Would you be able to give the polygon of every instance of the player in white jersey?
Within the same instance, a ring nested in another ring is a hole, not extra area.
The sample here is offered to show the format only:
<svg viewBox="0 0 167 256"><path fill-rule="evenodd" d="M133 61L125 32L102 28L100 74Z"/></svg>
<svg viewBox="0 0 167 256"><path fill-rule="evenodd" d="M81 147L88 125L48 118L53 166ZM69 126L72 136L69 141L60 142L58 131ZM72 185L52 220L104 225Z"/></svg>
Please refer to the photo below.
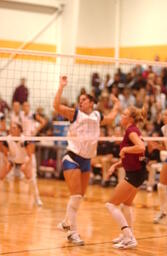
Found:
<svg viewBox="0 0 167 256"><path fill-rule="evenodd" d="M20 103L16 101L14 103L13 101L12 109L10 117L12 123L16 123L20 124L21 123L20 108Z"/></svg>
<svg viewBox="0 0 167 256"><path fill-rule="evenodd" d="M155 216L154 221L155 224L160 222L162 219L166 218L167 214L166 203L167 205L167 158L166 160L163 164L160 174L160 180L158 184L158 194L160 202L160 212ZM163 118L164 126L162 126L161 130L163 134L163 136L167 137L167 110L165 110L163 114ZM165 146L167 151L167 143L165 140Z"/></svg>
<svg viewBox="0 0 167 256"><path fill-rule="evenodd" d="M63 159L63 168L65 180L71 195L69 201L67 205L66 216L63 222L59 223L57 227L64 231L68 231L67 236L67 240L77 245L83 245L84 243L77 231L76 219L78 210L83 197L86 191L89 181L89 176L91 167L90 164L90 159L96 155L97 144L100 133L100 125L110 124L116 116L119 108L119 101L113 96L114 107L110 113L106 116L104 116L97 111L93 109L94 104L94 100L92 96L85 94L80 96L79 101L79 108L75 109L60 104L60 102L64 87L67 85L67 77L61 77L59 87L55 97L54 103L54 107L56 112L67 118L71 123L68 134L68 136L72 136L79 139L73 140L69 138L68 143L67 152Z"/></svg>
<svg viewBox="0 0 167 256"><path fill-rule="evenodd" d="M30 104L28 102L24 102L23 106L23 110L20 115L21 117L21 123L23 131L23 134L26 136L36 136L41 129L46 125L47 121L47 120L40 115L36 113L37 114L33 114L30 110Z"/></svg>
<svg viewBox="0 0 167 256"><path fill-rule="evenodd" d="M20 169L24 174L26 178L32 186L34 195L35 202L38 206L42 206L42 202L39 195L36 178L36 161L34 161L33 152L34 154L32 143L30 143L26 141L14 141L12 140L12 136L20 136L21 134L22 129L20 125L16 123L11 123L10 130L10 135L7 137L10 139L11 136L11 139L1 145L1 151L4 155L2 167L0 171L0 178L1 180L5 178L6 176L16 165L20 167ZM21 139L24 140L24 137Z"/></svg>

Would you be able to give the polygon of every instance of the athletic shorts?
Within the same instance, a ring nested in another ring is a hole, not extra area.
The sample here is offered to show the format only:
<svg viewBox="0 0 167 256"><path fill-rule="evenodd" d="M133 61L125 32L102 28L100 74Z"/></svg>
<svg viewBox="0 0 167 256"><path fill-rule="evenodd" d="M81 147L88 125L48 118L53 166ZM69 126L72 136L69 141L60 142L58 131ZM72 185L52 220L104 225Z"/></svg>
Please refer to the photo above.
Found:
<svg viewBox="0 0 167 256"><path fill-rule="evenodd" d="M90 171L91 168L90 159L87 159L80 156L71 151L68 151L64 156L62 162L63 171L67 171L73 169L80 169L82 173L83 172L87 172Z"/></svg>
<svg viewBox="0 0 167 256"><path fill-rule="evenodd" d="M140 187L147 178L147 172L145 168L140 169L142 170L132 171L126 171L126 173L125 180L132 185L137 188Z"/></svg>

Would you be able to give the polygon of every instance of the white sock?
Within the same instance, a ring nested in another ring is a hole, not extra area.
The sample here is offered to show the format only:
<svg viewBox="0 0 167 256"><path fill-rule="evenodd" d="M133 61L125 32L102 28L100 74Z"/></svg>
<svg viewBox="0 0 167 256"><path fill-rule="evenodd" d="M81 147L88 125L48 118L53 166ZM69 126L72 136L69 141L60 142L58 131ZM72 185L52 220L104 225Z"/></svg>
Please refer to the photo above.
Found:
<svg viewBox="0 0 167 256"><path fill-rule="evenodd" d="M39 200L40 198L39 189L38 188L37 181L36 177L32 177L34 178L30 179L30 183L32 187L33 191L33 193L35 200Z"/></svg>
<svg viewBox="0 0 167 256"><path fill-rule="evenodd" d="M76 216L77 218L77 212L79 208L82 198L82 196L80 195L71 195L67 207L67 212L66 216L68 216L68 219L70 223L70 227L71 231L76 231L77 229Z"/></svg>
<svg viewBox="0 0 167 256"><path fill-rule="evenodd" d="M152 165L147 167L148 171L149 171L148 174L148 179L147 186L152 186L153 187L155 180L155 176L156 168L155 170L153 163Z"/></svg>
<svg viewBox="0 0 167 256"><path fill-rule="evenodd" d="M133 208L130 206L128 206L123 204L122 209L122 210L127 221L128 225L131 229L133 232Z"/></svg>
<svg viewBox="0 0 167 256"><path fill-rule="evenodd" d="M66 214L63 220L63 223L68 226L69 224L70 226L69 221L67 212L66 210Z"/></svg>
<svg viewBox="0 0 167 256"><path fill-rule="evenodd" d="M166 208L167 194L167 186L162 184L163 183L158 183L158 192L160 203L160 208L161 212L166 213Z"/></svg>
<svg viewBox="0 0 167 256"><path fill-rule="evenodd" d="M128 227L128 223L126 219L120 209L118 208L114 205L110 203L106 203L106 208L108 209L112 216L116 221L120 227L123 233L126 238L132 238L133 236L132 232L129 226Z"/></svg>
<svg viewBox="0 0 167 256"><path fill-rule="evenodd" d="M37 169L37 162L35 154L33 154L32 157L32 164L35 169Z"/></svg>
<svg viewBox="0 0 167 256"><path fill-rule="evenodd" d="M3 184L3 180L1 178L0 181L0 191L1 189L1 188Z"/></svg>

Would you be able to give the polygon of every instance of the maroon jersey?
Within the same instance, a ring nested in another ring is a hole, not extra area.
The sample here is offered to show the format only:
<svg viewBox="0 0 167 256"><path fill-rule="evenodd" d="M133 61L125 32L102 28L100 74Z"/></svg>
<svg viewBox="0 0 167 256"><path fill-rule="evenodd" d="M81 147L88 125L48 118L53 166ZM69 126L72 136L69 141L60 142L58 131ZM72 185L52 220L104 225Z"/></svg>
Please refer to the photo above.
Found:
<svg viewBox="0 0 167 256"><path fill-rule="evenodd" d="M126 153L124 158L122 159L122 163L125 170L128 171L134 171L142 169L142 162L141 160L143 157L144 156L143 153L138 154ZM129 138L129 134L133 132L137 133L139 137L141 136L141 132L140 131L135 125L130 125L126 130L123 140L120 145L120 150L124 147L132 146L134 145L130 140Z"/></svg>

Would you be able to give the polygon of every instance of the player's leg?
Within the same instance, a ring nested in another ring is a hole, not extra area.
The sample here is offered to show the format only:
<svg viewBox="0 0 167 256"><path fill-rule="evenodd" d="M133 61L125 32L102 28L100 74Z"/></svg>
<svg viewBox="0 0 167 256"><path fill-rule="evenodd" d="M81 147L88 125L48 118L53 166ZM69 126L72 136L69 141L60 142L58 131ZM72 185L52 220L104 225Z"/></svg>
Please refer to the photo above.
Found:
<svg viewBox="0 0 167 256"><path fill-rule="evenodd" d="M80 236L77 231L77 215L82 199L82 190L81 175L81 171L78 169L73 169L69 170L65 170L64 173L65 180L67 185L70 192L70 196L69 200L67 204L66 213L66 221L68 218L68 220L70 227L67 235L67 239L71 242L78 245L82 245L85 243L84 242L80 237Z"/></svg>
<svg viewBox="0 0 167 256"><path fill-rule="evenodd" d="M37 183L37 166L35 152L34 154L35 147L33 143L28 143L26 146L27 157L26 158L25 163L21 166L21 170L22 170L27 180L29 181L30 185L32 188L35 201L35 202L38 206L42 206L43 204L41 200Z"/></svg>
<svg viewBox="0 0 167 256"><path fill-rule="evenodd" d="M162 167L162 169L160 173L160 180L158 184L158 194L160 202L160 211L154 219L154 223L158 223L163 219L165 218L167 214L166 209L167 193L167 163L165 162Z"/></svg>
<svg viewBox="0 0 167 256"><path fill-rule="evenodd" d="M131 213L129 208L138 190L131 184L125 180L124 180L118 184L110 201L106 205L107 209L108 209L112 216L118 224L119 225L123 235L112 241L117 244L114 246L117 248L130 248L134 247L138 244L137 243L130 226L129 227L130 218L133 216L130 216ZM124 215L122 211L117 207L122 203L123 203L127 206L123 208L126 212Z"/></svg>

